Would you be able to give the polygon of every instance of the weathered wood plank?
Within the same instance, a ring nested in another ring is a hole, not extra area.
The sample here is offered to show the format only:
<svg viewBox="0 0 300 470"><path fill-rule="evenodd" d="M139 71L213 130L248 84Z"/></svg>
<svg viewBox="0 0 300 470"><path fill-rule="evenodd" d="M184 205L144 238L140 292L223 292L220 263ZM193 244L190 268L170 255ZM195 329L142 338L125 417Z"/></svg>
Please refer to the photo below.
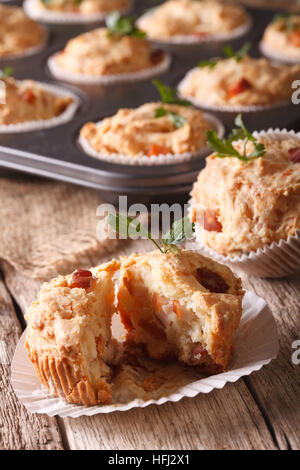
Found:
<svg viewBox="0 0 300 470"><path fill-rule="evenodd" d="M57 449L62 449L63 447L59 429L56 420L45 416L29 414L14 394L10 380L10 366L16 344L21 334L21 328L14 309L10 296L0 278L0 449L5 450L17 450L21 449L32 450Z"/></svg>
<svg viewBox="0 0 300 470"><path fill-rule="evenodd" d="M292 355L295 351L292 347L292 343L296 340L300 340L300 273L284 279L268 280L243 277L244 285L255 292L266 300L273 314L276 321L280 338L280 351L277 359L258 373L253 374L246 380L249 386L266 417L272 427L276 441L281 449L291 448L300 449L300 365L293 364Z"/></svg>
<svg viewBox="0 0 300 470"><path fill-rule="evenodd" d="M154 406L143 409L135 409L125 413L119 412L108 415L99 415L92 418L69 419L59 420L64 424L66 436L71 449L206 449L271 449L276 447L262 414L242 379L237 383L228 385L222 390L217 390L208 395L201 395L194 399L185 399L177 403L168 403L160 407ZM39 283L23 277L5 262L3 266L6 281L13 295L22 308L29 304L39 288ZM140 244L136 243L126 247L122 254L126 251L141 251L149 246L144 243ZM94 265L103 260L91 259L90 265Z"/></svg>

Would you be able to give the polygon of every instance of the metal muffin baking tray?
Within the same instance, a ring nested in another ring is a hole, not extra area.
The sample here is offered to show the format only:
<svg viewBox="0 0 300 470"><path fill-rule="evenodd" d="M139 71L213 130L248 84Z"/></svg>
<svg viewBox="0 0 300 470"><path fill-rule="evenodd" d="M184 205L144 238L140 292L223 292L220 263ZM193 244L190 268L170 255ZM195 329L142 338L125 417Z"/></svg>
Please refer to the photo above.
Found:
<svg viewBox="0 0 300 470"><path fill-rule="evenodd" d="M94 25L49 25L49 41L45 48L37 54L19 59L0 61L0 69L8 65L14 69L14 76L18 79L30 78L44 82L53 83L72 90L80 97L81 105L74 118L69 122L58 127L25 133L11 134L0 134L0 166L11 169L73 183L97 189L105 200L116 202L119 195L127 195L133 200L149 202L177 198L186 197L199 171L205 164L205 160L200 158L181 164L141 167L118 165L88 157L77 145L78 132L86 121L98 121L104 117L114 114L120 107L136 107L146 102L158 99L158 95L152 84L151 80L111 86L89 85L74 86L55 80L47 69L47 59L53 53L62 49L70 38L98 26ZM170 70L161 77L165 83L176 86L186 73L201 60L221 53L224 43L213 42L209 44L165 47L172 53L172 64ZM268 11L248 9L254 20L254 27L247 35L229 42L235 47L240 47L246 39L253 43L252 54L259 56L258 44L265 27L274 15ZM139 15L147 8L153 6L152 0L137 0L135 4L135 14ZM258 130L266 128L263 113L256 116L250 127ZM280 118L276 126L299 129L300 122L287 122ZM230 119L226 120L226 116L217 113L229 131ZM8 3L21 5L21 1Z"/></svg>

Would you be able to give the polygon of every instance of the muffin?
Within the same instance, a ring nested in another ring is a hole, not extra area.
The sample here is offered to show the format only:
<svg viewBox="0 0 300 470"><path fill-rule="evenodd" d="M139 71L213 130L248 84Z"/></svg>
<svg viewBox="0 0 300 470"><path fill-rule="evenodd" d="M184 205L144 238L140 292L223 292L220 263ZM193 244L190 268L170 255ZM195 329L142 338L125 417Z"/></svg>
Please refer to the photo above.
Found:
<svg viewBox="0 0 300 470"><path fill-rule="evenodd" d="M239 60L235 57L217 60L215 63L211 62L206 65L201 64L196 68L190 71L180 84L178 88L181 96L204 108L211 108L229 110L262 106L271 106L289 101L294 91L291 84L300 77L300 65L276 65L264 58L255 59L246 55Z"/></svg>
<svg viewBox="0 0 300 470"><path fill-rule="evenodd" d="M157 103L147 103L135 109L120 109L116 114L97 123L89 122L82 127L79 141L85 151L101 159L113 159L117 162L143 161L149 159L154 160L160 157L169 156L175 160L178 156L197 152L206 147L206 132L211 128L211 124L206 120L202 112L191 107L155 102Z"/></svg>
<svg viewBox="0 0 300 470"><path fill-rule="evenodd" d="M44 44L46 37L45 30L38 24L26 16L22 9L23 8L12 6L5 6L0 3L0 59L10 58L10 57L26 55L29 53L33 52L38 48Z"/></svg>
<svg viewBox="0 0 300 470"><path fill-rule="evenodd" d="M116 260L111 262L89 270L78 270L68 277L61 276L43 285L36 301L31 304L26 314L28 325L26 332L26 345L30 359L41 382L56 396L64 398L68 403L91 405L107 403L111 401L111 383L112 366L116 363L119 353L117 344L111 335L111 323L114 310L114 287L113 276L120 266Z"/></svg>
<svg viewBox="0 0 300 470"><path fill-rule="evenodd" d="M190 251L180 251L177 255L170 252L162 255L158 250L150 253L138 255L134 254L122 260L117 298L117 307L124 325L128 331L128 341L145 347L150 357L159 360L175 358L190 366L196 366L201 370L213 373L227 369L232 354L233 334L239 324L242 310L242 301L243 293L240 280L234 276L230 269L198 254Z"/></svg>
<svg viewBox="0 0 300 470"><path fill-rule="evenodd" d="M137 79L146 77L166 70L170 63L169 58L163 51L154 51L149 43L137 29L132 26L132 32L122 34L108 28L99 28L82 34L70 40L62 51L49 58L48 64L51 72L58 78L76 82L98 82L102 83L125 79Z"/></svg>
<svg viewBox="0 0 300 470"><path fill-rule="evenodd" d="M300 62L300 15L293 15L277 15L269 26L265 30L261 44L261 49L263 53L271 58L289 62Z"/></svg>
<svg viewBox="0 0 300 470"><path fill-rule="evenodd" d="M55 0L49 0L46 2L42 0L25 0L24 4L24 8L28 15L34 19L52 22L91 22L104 19L111 11L127 11L130 7L132 3L132 0Z"/></svg>
<svg viewBox="0 0 300 470"><path fill-rule="evenodd" d="M5 86L5 103L0 106L0 131L2 126L9 126L23 123L45 121L63 115L69 106L75 103L74 99L67 92L65 96L62 94L58 95L49 90L46 85L30 80L17 81L11 77L7 77L3 79Z"/></svg>
<svg viewBox="0 0 300 470"><path fill-rule="evenodd" d="M218 254L230 257L229 261L239 260L242 255L247 255L245 259L245 268L252 259L249 255L256 251L257 258L253 258L252 274L259 270L261 275L275 275L293 270L297 263L297 250L289 249L289 244L282 246L282 242L296 236L300 228L300 138L291 131L271 131L257 134L257 143L264 145L265 153L257 158L250 158L246 161L229 157L218 158L216 152L207 158L205 168L201 171L193 188L190 216L195 223L198 241ZM254 142L241 140L233 142L233 147L241 153L245 151L249 155L253 150ZM273 247L269 254L264 252L267 246Z"/></svg>
<svg viewBox="0 0 300 470"><path fill-rule="evenodd" d="M240 7L216 1L205 0L200 2L192 0L169 0L153 10L145 14L138 20L137 24L147 35L151 40L166 42L192 40L196 42L204 40L230 37L249 24L249 19L244 9Z"/></svg>

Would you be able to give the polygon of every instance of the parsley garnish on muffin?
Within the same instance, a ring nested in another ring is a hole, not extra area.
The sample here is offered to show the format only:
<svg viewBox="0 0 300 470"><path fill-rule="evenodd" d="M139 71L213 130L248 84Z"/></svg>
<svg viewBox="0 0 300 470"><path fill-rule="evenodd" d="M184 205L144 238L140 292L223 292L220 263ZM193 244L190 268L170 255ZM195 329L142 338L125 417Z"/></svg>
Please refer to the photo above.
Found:
<svg viewBox="0 0 300 470"><path fill-rule="evenodd" d="M152 83L154 84L159 92L161 97L161 101L166 104L174 104L179 106L183 106L187 107L192 104L187 100L183 100L177 97L177 93L175 89L165 85L159 80L155 79ZM156 108L155 117L158 118L163 117L169 115L173 123L175 128L181 128L185 124L186 120L185 118L181 116L177 113L173 111L168 110L163 107Z"/></svg>
<svg viewBox="0 0 300 470"><path fill-rule="evenodd" d="M12 75L13 71L14 70L10 67L8 66L6 67L2 70L0 70L0 80L4 79Z"/></svg>
<svg viewBox="0 0 300 470"><path fill-rule="evenodd" d="M263 156L266 152L265 146L261 143L248 131L243 122L241 113L235 118L235 123L238 128L233 130L227 139L222 139L218 138L216 132L211 130L207 132L207 142L210 147L216 152L215 156L219 158L233 157L246 162ZM244 140L243 150L242 154L234 147L232 143L239 140ZM248 142L252 142L254 146L254 149L251 153L247 154L247 146Z"/></svg>
<svg viewBox="0 0 300 470"><path fill-rule="evenodd" d="M251 44L250 42L246 42L238 51L234 52L234 51L230 45L226 45L223 49L223 50L225 57L220 57L212 58L208 60L203 60L199 63L199 67L201 68L208 67L212 69L217 65L219 61L226 59L233 58L235 59L237 63L239 62L247 55L251 48Z"/></svg>
<svg viewBox="0 0 300 470"><path fill-rule="evenodd" d="M107 16L106 20L106 24L109 34L111 35L132 36L138 38L143 38L147 35L135 26L135 18L122 16L120 14L118 11L114 11Z"/></svg>
<svg viewBox="0 0 300 470"><path fill-rule="evenodd" d="M174 222L170 231L163 235L161 240L162 246L154 240L146 228L142 225L138 219L131 218L120 214L109 214L107 217L107 222L113 229L117 233L126 238L136 238L137 236L151 240L161 253L164 254L171 252L174 254L178 254L179 250L177 245L183 242L183 241L192 237L195 230L195 224L189 221L188 217L185 217Z"/></svg>

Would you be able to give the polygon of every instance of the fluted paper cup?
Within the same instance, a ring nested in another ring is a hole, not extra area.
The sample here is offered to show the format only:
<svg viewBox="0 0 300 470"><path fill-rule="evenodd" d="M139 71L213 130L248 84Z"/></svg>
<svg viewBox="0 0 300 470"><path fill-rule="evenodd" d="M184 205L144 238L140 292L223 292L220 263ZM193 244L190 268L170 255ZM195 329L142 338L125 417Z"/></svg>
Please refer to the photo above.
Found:
<svg viewBox="0 0 300 470"><path fill-rule="evenodd" d="M269 47L263 40L259 44L260 52L269 59L277 62L294 65L300 63L300 53L298 57L285 54Z"/></svg>
<svg viewBox="0 0 300 470"><path fill-rule="evenodd" d="M102 413L111 413L117 411L125 411L135 408L143 408L152 404L161 405L167 402L176 402L185 397L194 397L201 393L208 393L215 389L220 389L230 382L235 382L241 378L261 369L265 365L271 362L278 355L278 336L275 322L264 300L248 290L243 300L243 312L240 324L235 335L235 348L233 357L227 372L209 376L201 376L191 367L186 367L177 363L161 364L159 368L156 363L150 361L149 375L153 376L153 367L160 380L165 377L166 381L157 390L150 392L146 392L138 385L130 391L124 386L124 382L116 377L112 383L113 397L112 404L88 407L69 404L60 398L54 397L40 382L28 357L25 345L25 332L18 343L12 363L12 373L11 378L14 391L19 399L31 413L41 413L50 416L72 417L91 416ZM127 371L127 377L132 376L139 380L139 373L132 369Z"/></svg>
<svg viewBox="0 0 300 470"><path fill-rule="evenodd" d="M58 126L64 124L72 119L76 112L80 104L80 100L76 94L70 91L58 86L46 83L34 81L35 85L57 96L68 97L72 98L73 101L68 105L64 112L63 112L58 116L53 117L49 119L33 120L15 124L0 125L0 134L5 133L15 133L26 132L49 128ZM21 83L21 81L17 81L17 83Z"/></svg>
<svg viewBox="0 0 300 470"><path fill-rule="evenodd" d="M285 240L283 239L278 242L274 242L259 249L239 256L222 255L206 245L202 238L198 224L196 224L195 231L195 243L192 243L193 249L197 249L204 255L210 257L223 264L226 264L233 268L237 268L243 270L246 274L260 277L279 278L291 274L300 270L300 229L295 232L294 236L290 236ZM300 133L293 131L274 129L268 129L270 130L253 133L256 137L260 136L270 140L270 141L290 137L298 139L300 144ZM192 197L189 202L189 212L191 213L192 208L196 206L196 202Z"/></svg>
<svg viewBox="0 0 300 470"><path fill-rule="evenodd" d="M28 16L35 20L40 21L45 23L58 24L84 24L100 22L104 21L106 17L110 12L101 12L89 14L84 14L73 12L61 12L48 10L41 6L41 0L25 0L23 6L24 10ZM128 13L132 8L133 4L133 0L127 0L128 5L118 11L123 15Z"/></svg>
<svg viewBox="0 0 300 470"><path fill-rule="evenodd" d="M95 158L117 164L127 165L150 166L178 164L197 158L203 158L210 153L209 147L205 145L203 148L196 152L187 152L180 154L164 154L153 156L142 155L131 157L131 156L115 153L102 153L95 150L90 144L88 140L80 136L78 140L78 143L82 150L88 155ZM216 132L219 138L223 138L225 131L224 127L220 121L210 114L204 113L203 116L204 120L207 121ZM101 126L102 121L99 121L96 126Z"/></svg>

